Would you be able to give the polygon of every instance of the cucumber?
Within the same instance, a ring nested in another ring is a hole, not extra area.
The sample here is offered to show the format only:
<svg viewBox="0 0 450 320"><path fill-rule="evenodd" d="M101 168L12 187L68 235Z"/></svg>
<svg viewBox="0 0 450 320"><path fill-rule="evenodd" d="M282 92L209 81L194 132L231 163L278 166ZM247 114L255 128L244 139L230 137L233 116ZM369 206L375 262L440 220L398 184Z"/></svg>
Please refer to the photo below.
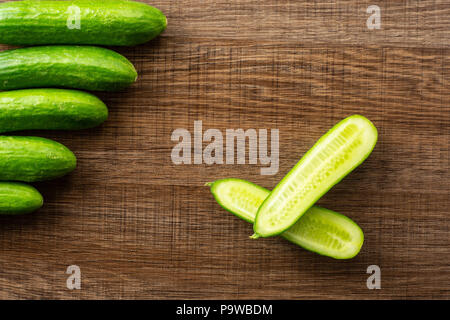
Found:
<svg viewBox="0 0 450 320"><path fill-rule="evenodd" d="M144 43L154 38L166 29L167 19L161 11L146 4L132 1L116 0L103 1L83 0L76 1L19 1L0 3L0 41L5 44L20 45L67 44L87 44L121 46L131 46Z"/></svg>
<svg viewBox="0 0 450 320"><path fill-rule="evenodd" d="M43 198L41 194L33 187L22 183L6 182L0 182L0 215L14 215L25 214L33 212L42 207L43 203Z"/></svg>
<svg viewBox="0 0 450 320"><path fill-rule="evenodd" d="M76 158L70 150L61 144L51 140L35 137L16 137L0 136L0 180L5 181L16 181L31 182L48 180L64 176L74 170L76 166Z"/></svg>
<svg viewBox="0 0 450 320"><path fill-rule="evenodd" d="M108 110L105 104L99 99L91 94L79 91L60 89L27 89L7 92L0 92L0 133L22 130L42 129L59 130L75 130L91 128L99 125L107 119L108 115Z"/></svg>
<svg viewBox="0 0 450 320"><path fill-rule="evenodd" d="M89 46L45 46L41 47L33 47L9 50L0 52L0 90L9 90L29 88L63 87L96 91L113 91L122 89L132 84L137 78L137 73L133 65L123 56L109 49Z"/></svg>
<svg viewBox="0 0 450 320"><path fill-rule="evenodd" d="M343 120L336 125L314 145L297 164L275 188L265 200L259 209L255 220L254 227L255 234L253 238L274 236L283 232L289 228L319 199L331 188L366 159L372 151L377 141L377 129L369 120L362 116L354 115Z"/></svg>
<svg viewBox="0 0 450 320"><path fill-rule="evenodd" d="M360 251L364 241L364 236L360 227L350 219L345 216L327 209L316 206L313 206L292 226L280 236L307 250L336 259L349 259L355 257ZM269 195L270 191L252 183L244 180L236 179L224 179L208 184L216 200L223 208L246 221L252 223L254 222L258 209L263 202Z"/></svg>

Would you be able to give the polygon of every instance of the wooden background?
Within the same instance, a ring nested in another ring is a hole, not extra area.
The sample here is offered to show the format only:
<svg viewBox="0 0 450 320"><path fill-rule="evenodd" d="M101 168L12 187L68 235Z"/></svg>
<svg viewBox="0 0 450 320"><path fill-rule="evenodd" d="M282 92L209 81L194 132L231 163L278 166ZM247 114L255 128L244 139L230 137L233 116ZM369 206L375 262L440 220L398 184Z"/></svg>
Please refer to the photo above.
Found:
<svg viewBox="0 0 450 320"><path fill-rule="evenodd" d="M168 30L155 41L138 47L117 49L134 63L140 75L138 82L125 92L98 95L110 106L110 120L102 127L82 132L24 132L54 139L70 147L79 158L79 166L73 174L57 181L35 184L46 198L45 207L34 215L12 218L0 217L0 298L67 299L164 299L168 298L207 299L324 299L449 298L450 270L449 214L450 64L450 5L448 0L311 1L289 0L156 0L151 2L168 15ZM203 183L220 178L240 176L271 189L325 131L341 119L355 113L364 114L379 128L380 140L371 158L320 200L320 204L349 216L365 231L365 243L359 256L349 261L337 261L308 252L279 238L250 240L251 226L220 209ZM204 129L275 128L280 129L280 171L274 176L261 176L257 165L174 165L171 161L171 133L178 128L193 130L194 120L202 120ZM66 287L66 267L78 264L82 273L82 290L69 291ZM367 6L377 4L382 9L382 30L367 30ZM366 268L373 264L381 266L382 290L368 290Z"/></svg>

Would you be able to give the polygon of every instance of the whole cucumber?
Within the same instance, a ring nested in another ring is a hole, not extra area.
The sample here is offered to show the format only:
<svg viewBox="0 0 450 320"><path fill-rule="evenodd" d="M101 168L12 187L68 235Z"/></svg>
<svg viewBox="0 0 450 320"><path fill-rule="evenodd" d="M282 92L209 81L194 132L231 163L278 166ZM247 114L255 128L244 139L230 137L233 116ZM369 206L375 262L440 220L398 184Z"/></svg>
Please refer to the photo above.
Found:
<svg viewBox="0 0 450 320"><path fill-rule="evenodd" d="M105 104L99 99L91 94L80 91L60 89L26 89L16 91L0 92L0 133L23 130L43 129L58 130L75 130L91 128L99 125L107 119L108 115L108 110Z"/></svg>
<svg viewBox="0 0 450 320"><path fill-rule="evenodd" d="M43 203L43 198L41 194L33 187L22 183L6 182L0 182L0 215L16 215L25 214L33 212L42 207Z"/></svg>
<svg viewBox="0 0 450 320"><path fill-rule="evenodd" d="M96 91L113 91L122 89L132 84L137 78L137 73L131 62L121 55L109 49L89 46L42 46L16 49L0 52L0 90L9 90L41 87L60 87L91 90Z"/></svg>
<svg viewBox="0 0 450 320"><path fill-rule="evenodd" d="M48 180L64 176L74 170L76 166L76 157L69 149L61 144L51 140L37 137L16 137L0 136L0 180L5 181L15 181L32 182Z"/></svg>
<svg viewBox="0 0 450 320"><path fill-rule="evenodd" d="M7 2L0 4L0 43L18 45L69 44L86 44L124 46L130 46L144 43L154 38L166 29L167 19L161 11L146 4L132 1L118 0L101 1L85 0L76 0L74 1L21 1Z"/></svg>

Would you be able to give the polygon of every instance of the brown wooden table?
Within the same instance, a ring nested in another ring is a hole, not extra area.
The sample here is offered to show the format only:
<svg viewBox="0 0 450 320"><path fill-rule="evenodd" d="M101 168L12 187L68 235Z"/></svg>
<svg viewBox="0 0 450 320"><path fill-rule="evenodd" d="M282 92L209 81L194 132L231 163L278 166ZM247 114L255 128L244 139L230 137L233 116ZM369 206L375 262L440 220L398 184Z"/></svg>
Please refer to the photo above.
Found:
<svg viewBox="0 0 450 320"><path fill-rule="evenodd" d="M251 299L314 299L449 298L450 270L449 214L450 64L450 3L446 0L396 1L203 0L147 0L168 14L169 28L159 39L141 46L117 49L134 63L140 75L138 82L126 91L99 95L110 107L110 120L100 128L81 132L27 132L18 134L48 137L67 145L78 156L79 164L75 173L60 180L36 184L46 198L45 207L34 215L12 218L0 217L0 298L102 299L106 298L147 299L184 298ZM279 238L251 241L252 226L220 209L203 183L220 178L239 176L271 189L325 131L341 119L355 113L366 115L379 128L379 143L369 159L319 201L321 205L347 215L359 223L365 233L365 243L360 254L351 261L337 261L308 252ZM275 176L260 176L261 165L174 165L171 159L171 133L179 127L192 131L195 120L202 120L204 129L278 128L280 132L280 170ZM66 268L70 265L79 265L82 275L82 290L68 290ZM366 25L368 5L381 7L381 30L369 30ZM381 269L381 290L367 290L368 265L378 265Z"/></svg>

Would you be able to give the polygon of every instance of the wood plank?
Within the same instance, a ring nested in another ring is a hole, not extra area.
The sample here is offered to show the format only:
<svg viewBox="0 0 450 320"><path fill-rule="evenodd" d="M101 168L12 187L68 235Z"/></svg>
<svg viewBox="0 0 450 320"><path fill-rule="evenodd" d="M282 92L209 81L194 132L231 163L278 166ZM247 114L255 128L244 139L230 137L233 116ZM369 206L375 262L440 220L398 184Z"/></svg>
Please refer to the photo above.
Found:
<svg viewBox="0 0 450 320"><path fill-rule="evenodd" d="M115 48L135 64L140 76L136 84L123 92L98 94L110 107L110 119L100 128L79 132L23 132L18 134L43 136L62 142L74 151L79 161L77 171L65 178L36 185L46 198L45 207L36 214L14 218L0 217L0 299L41 299L162 299L166 298L269 299L330 299L449 298L450 254L448 211L449 207L450 67L449 8L445 1L378 1L383 10L384 28L371 34L365 28L367 2L337 1L182 1L153 1L169 15L170 27L163 36L148 44L132 48ZM220 178L239 176L271 189L325 131L342 118L355 113L362 114L373 120L380 132L379 143L369 159L320 200L320 204L349 216L361 226L365 234L365 243L359 256L349 261L337 261L308 252L281 239L250 240L251 226L221 209L203 183ZM174 165L171 160L172 132L181 127L193 132L194 120L201 120L205 129L280 129L280 169L274 176L261 176L262 165ZM80 266L82 274L82 290L71 291L66 288L66 267L73 264ZM382 269L382 290L368 290L366 268L374 263Z"/></svg>
<svg viewBox="0 0 450 320"><path fill-rule="evenodd" d="M153 4L167 12L169 20L169 29L165 36L193 37L219 39L237 39L261 41L273 40L277 41L296 42L309 45L360 45L424 47L450 47L450 6L447 0L411 0L405 1L393 0L367 1L337 0L333 1L321 0L308 1L288 0L267 1L249 0L204 0L200 1L180 0L175 2L169 1L153 1ZM371 16L367 12L367 8L372 5L378 5L381 10L381 30L367 30L366 21Z"/></svg>

